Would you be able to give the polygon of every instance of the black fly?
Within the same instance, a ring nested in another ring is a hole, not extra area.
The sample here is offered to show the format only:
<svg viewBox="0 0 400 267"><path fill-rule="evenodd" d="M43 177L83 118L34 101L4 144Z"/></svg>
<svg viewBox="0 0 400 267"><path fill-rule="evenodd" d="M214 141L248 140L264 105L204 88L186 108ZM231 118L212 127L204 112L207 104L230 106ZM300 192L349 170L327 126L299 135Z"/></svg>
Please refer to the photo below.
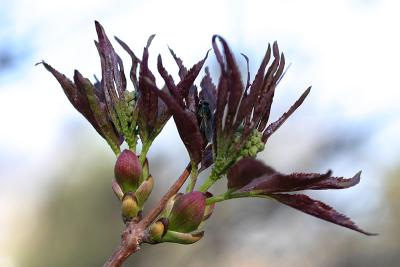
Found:
<svg viewBox="0 0 400 267"><path fill-rule="evenodd" d="M213 124L214 118L210 106L208 102L204 100L201 100L199 104L198 113L198 114L200 121L200 130L206 139L208 143L212 143L213 133Z"/></svg>

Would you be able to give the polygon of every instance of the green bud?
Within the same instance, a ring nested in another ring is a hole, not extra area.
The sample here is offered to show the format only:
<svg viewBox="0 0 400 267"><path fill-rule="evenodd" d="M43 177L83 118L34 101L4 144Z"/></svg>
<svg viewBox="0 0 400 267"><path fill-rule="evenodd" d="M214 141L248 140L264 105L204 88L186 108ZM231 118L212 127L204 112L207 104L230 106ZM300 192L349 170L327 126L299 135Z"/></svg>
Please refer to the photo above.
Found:
<svg viewBox="0 0 400 267"><path fill-rule="evenodd" d="M250 139L251 146L252 145L256 145L259 141L259 139L257 135L255 134L256 135L252 135Z"/></svg>
<svg viewBox="0 0 400 267"><path fill-rule="evenodd" d="M254 130L250 135L246 142L243 146L241 150L240 155L244 157L254 157L256 156L258 152L260 152L264 150L264 143L262 140L262 133L257 130Z"/></svg>
<svg viewBox="0 0 400 267"><path fill-rule="evenodd" d="M154 183L154 180L152 176L149 176L148 179L143 182L136 191L135 194L136 197L138 202L139 207L143 207L144 204L150 195L152 191Z"/></svg>
<svg viewBox="0 0 400 267"><path fill-rule="evenodd" d="M184 233L172 231L168 230L162 238L162 242L169 242L183 244L192 244L198 241L203 237L204 233L203 231L195 233L189 234L191 233Z"/></svg>
<svg viewBox="0 0 400 267"><path fill-rule="evenodd" d="M126 112L127 110L127 115L131 116L133 112L134 108L134 106L133 105L128 105L127 108Z"/></svg>
<svg viewBox="0 0 400 267"><path fill-rule="evenodd" d="M149 232L150 238L152 242L157 243L161 242L162 238L165 234L167 230L168 226L168 220L164 218L161 218L150 226Z"/></svg>
<svg viewBox="0 0 400 267"><path fill-rule="evenodd" d="M142 169L138 158L135 153L130 150L125 149L119 156L116 162L114 170L116 180L124 192L132 191L133 193L137 189L140 177L142 173Z"/></svg>
<svg viewBox="0 0 400 267"><path fill-rule="evenodd" d="M128 192L124 194L122 201L122 215L124 222L130 221L131 220L136 217L137 217L139 210L136 197L135 197L134 193L130 192Z"/></svg>
<svg viewBox="0 0 400 267"><path fill-rule="evenodd" d="M260 152L264 150L265 146L266 145L262 142L261 142L256 145L258 150L258 152Z"/></svg>
<svg viewBox="0 0 400 267"><path fill-rule="evenodd" d="M134 91L130 92L126 90L124 93L125 99L126 102L130 102L134 100L135 94L135 92Z"/></svg>
<svg viewBox="0 0 400 267"><path fill-rule="evenodd" d="M257 155L258 151L257 147L256 146L252 146L249 150L249 154L251 157L255 157Z"/></svg>

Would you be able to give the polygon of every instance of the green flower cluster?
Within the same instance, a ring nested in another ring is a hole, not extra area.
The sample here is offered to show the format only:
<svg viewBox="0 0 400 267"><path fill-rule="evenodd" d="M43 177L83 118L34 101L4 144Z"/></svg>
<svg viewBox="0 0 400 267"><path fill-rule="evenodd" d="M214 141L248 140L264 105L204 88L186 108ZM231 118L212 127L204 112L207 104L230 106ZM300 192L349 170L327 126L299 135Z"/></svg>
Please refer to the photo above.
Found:
<svg viewBox="0 0 400 267"><path fill-rule="evenodd" d="M256 129L255 128L245 144L240 152L240 156L245 157L256 157L257 153L258 153L264 150L265 146L265 144L262 140L262 133L260 132Z"/></svg>

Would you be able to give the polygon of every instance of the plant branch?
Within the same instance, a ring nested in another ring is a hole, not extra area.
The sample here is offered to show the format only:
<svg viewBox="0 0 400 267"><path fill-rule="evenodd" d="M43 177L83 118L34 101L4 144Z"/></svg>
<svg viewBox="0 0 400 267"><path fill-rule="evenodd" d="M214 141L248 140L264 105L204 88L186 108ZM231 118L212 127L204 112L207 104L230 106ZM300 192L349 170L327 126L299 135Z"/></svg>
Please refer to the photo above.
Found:
<svg viewBox="0 0 400 267"><path fill-rule="evenodd" d="M178 179L165 194L161 199L158 205L144 218L139 222L135 221L127 222L126 227L121 236L121 243L108 260L102 267L117 267L121 266L124 261L131 255L136 252L140 249L140 244L144 241L146 233L146 228L157 218L164 208L167 202L172 196L176 194L183 185L189 176L191 171L191 165L189 164L181 175Z"/></svg>
<svg viewBox="0 0 400 267"><path fill-rule="evenodd" d="M140 221L139 225L140 224L145 228L147 228L157 217L162 211L164 208L166 204L171 197L176 194L186 181L190 174L191 170L191 166L189 163L188 165L178 179L170 188L161 199L157 206L144 218Z"/></svg>
<svg viewBox="0 0 400 267"><path fill-rule="evenodd" d="M114 252L103 266L104 267L120 267L125 260L132 254L136 252L140 249L140 245L142 242L145 230L136 222L127 222L126 227L121 236L121 242L117 249Z"/></svg>

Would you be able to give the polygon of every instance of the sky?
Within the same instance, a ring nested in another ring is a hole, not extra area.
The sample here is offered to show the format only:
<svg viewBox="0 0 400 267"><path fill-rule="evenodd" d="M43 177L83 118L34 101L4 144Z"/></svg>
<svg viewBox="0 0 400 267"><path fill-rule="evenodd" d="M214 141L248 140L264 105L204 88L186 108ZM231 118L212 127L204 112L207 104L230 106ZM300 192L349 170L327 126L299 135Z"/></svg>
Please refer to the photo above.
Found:
<svg viewBox="0 0 400 267"><path fill-rule="evenodd" d="M312 93L299 112L304 114L293 119L293 125L301 126L303 115L307 123L313 121L304 133L310 137L301 139L308 145L319 131L328 136L330 132L343 131L343 135L365 130L369 137L361 148L366 154L360 160L373 175L379 171L368 165L372 162L376 166L390 166L398 162L400 127L400 91L398 79L398 63L400 59L400 39L398 32L400 5L398 1L353 0L323 1L312 0L300 1L209 1L110 1L102 0L74 1L34 1L24 0L10 1L0 0L0 53L8 52L16 59L8 70L0 68L0 224L0 266L16 266L7 245L10 235L10 229L18 216L14 208L23 201L17 197L22 193L29 195L39 195L33 188L47 183L41 174L45 168L55 168L48 163L64 148L63 141L70 137L79 138L76 133L70 134L73 129L84 129L84 134L92 134L98 144L103 145L90 126L70 105L56 81L40 66L34 67L35 63L44 60L71 78L75 67L88 77L100 73L99 60L93 41L96 37L93 21L99 19L110 37L116 35L130 45L139 56L148 37L155 32L156 36L150 50L150 65L155 72L155 59L159 52L164 56L167 68L174 68L172 59L168 57L168 44L189 65L199 60L211 46L211 38L214 33L224 36L237 56L238 62L245 64L238 53L246 53L250 59L250 71L254 74L268 44L277 40L288 62L292 63L276 96L275 116L284 111L309 85L313 86ZM348 172L349 164L340 158L336 164ZM124 60L127 70L130 63L129 58L115 45ZM217 72L212 54L207 62ZM177 136L172 126L165 130L173 136ZM165 142L158 142L159 149L165 149Z"/></svg>

